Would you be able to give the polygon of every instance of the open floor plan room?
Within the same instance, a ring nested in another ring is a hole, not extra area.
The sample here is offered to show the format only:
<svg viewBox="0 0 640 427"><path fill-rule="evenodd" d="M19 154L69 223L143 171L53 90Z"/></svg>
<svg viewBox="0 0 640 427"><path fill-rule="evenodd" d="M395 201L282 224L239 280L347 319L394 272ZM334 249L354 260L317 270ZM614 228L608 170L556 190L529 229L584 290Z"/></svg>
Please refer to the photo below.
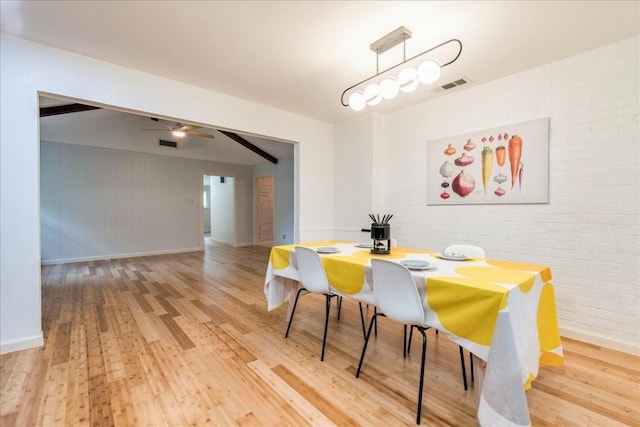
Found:
<svg viewBox="0 0 640 427"><path fill-rule="evenodd" d="M301 297L289 337L285 340L286 306L268 312L263 290L269 247L233 248L213 243L202 252L44 266L42 270L42 292L44 347L1 355L1 426L50 425L182 426L193 425L246 426L382 426L415 425L415 404L420 358L419 334L415 334L412 354L402 359L402 327L384 318L380 319L377 338L372 336L361 378L354 378L363 343L357 303L344 300L340 321L334 303L330 317L325 361L320 361L324 313L323 296L309 294ZM634 356L563 338L565 367L543 367L526 396L534 426L639 426L638 398L640 376L639 359ZM426 426L469 426L477 424L474 382L465 393L461 380L458 347L445 336L429 330L422 421Z"/></svg>

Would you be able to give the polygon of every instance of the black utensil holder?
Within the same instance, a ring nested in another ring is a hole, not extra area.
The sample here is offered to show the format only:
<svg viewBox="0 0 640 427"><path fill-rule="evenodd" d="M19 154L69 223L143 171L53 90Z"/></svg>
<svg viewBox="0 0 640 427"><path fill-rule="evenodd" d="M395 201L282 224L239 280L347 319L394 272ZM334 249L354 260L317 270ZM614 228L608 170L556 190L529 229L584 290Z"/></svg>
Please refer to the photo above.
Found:
<svg viewBox="0 0 640 427"><path fill-rule="evenodd" d="M390 229L390 225L387 223L382 224L378 223L372 223L370 231L371 238L373 241L373 245L370 253L379 254L390 254L390 240L391 236Z"/></svg>

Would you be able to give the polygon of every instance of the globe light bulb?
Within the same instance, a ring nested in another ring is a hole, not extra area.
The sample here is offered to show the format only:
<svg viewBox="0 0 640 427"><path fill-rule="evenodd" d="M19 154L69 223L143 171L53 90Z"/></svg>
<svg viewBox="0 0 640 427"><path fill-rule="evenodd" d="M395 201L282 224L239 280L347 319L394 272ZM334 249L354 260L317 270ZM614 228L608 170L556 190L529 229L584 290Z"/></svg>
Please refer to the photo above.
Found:
<svg viewBox="0 0 640 427"><path fill-rule="evenodd" d="M398 84L394 77L388 77L383 80L380 84L380 91L383 98L387 99L391 99L395 98L398 94L399 90Z"/></svg>
<svg viewBox="0 0 640 427"><path fill-rule="evenodd" d="M399 86L399 90L403 92L411 92L417 88L420 82L418 78L418 73L415 68L410 67L401 71L398 76L397 81Z"/></svg>
<svg viewBox="0 0 640 427"><path fill-rule="evenodd" d="M357 91L352 93L349 97L349 106L355 111L361 111L366 107L366 103L365 98L362 92L361 91Z"/></svg>
<svg viewBox="0 0 640 427"><path fill-rule="evenodd" d="M379 85L374 83L367 86L364 90L364 98L367 104L373 106L378 104L381 102L382 98Z"/></svg>
<svg viewBox="0 0 640 427"><path fill-rule="evenodd" d="M421 83L426 84L431 84L437 81L440 77L441 73L441 69L440 65L437 61L433 59L429 59L421 64L418 68L418 76Z"/></svg>

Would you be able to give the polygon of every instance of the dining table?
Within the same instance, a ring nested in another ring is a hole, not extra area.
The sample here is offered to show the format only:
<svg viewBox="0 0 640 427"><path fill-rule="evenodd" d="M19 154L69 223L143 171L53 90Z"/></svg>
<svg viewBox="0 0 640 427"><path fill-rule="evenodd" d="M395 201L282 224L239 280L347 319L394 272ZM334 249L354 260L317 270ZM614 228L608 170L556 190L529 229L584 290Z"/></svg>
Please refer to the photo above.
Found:
<svg viewBox="0 0 640 427"><path fill-rule="evenodd" d="M556 312L555 295L549 266L508 260L459 256L452 257L438 251L395 247L386 255L373 254L369 244L336 240L274 246L271 250L266 273L264 289L268 310L273 310L284 304L288 304L287 319L290 315L295 295L300 285L295 254L295 246L303 246L315 249L320 254L330 285L343 295L355 295L374 286L370 260L374 258L388 259L409 266L423 303L427 325L441 332L485 362L477 383L477 421L482 426L531 426L526 394L541 367L563 365L563 354Z"/></svg>

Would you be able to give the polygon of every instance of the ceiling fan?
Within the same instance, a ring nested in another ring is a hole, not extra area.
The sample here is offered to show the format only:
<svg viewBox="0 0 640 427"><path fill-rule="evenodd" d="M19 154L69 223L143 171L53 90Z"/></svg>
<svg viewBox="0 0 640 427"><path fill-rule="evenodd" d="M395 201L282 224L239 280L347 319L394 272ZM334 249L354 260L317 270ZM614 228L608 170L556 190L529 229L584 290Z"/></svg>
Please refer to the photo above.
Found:
<svg viewBox="0 0 640 427"><path fill-rule="evenodd" d="M156 118L152 118L150 119L166 127L168 129L146 129L144 130L152 131L171 132L174 137L179 138L183 138L189 135L200 137L213 139L215 137L210 134L198 131L202 126L190 125L184 125L178 122L176 122L173 126L160 122L160 120Z"/></svg>

